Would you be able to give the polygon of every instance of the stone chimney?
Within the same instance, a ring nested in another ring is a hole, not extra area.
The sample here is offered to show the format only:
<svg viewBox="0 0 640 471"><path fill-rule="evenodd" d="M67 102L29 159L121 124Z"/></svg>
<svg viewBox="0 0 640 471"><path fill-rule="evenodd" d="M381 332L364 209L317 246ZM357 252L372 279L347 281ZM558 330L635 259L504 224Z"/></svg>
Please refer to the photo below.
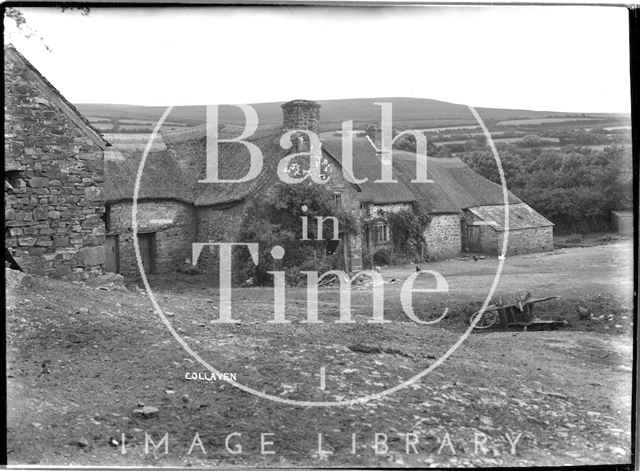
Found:
<svg viewBox="0 0 640 471"><path fill-rule="evenodd" d="M380 150L382 146L382 129L377 122L373 122L366 128L365 132L365 136L368 137L377 149Z"/></svg>
<svg viewBox="0 0 640 471"><path fill-rule="evenodd" d="M289 131L295 129L310 130L317 134L319 133L319 125L320 109L321 105L314 101L297 99L286 103L282 105L283 113L283 132Z"/></svg>

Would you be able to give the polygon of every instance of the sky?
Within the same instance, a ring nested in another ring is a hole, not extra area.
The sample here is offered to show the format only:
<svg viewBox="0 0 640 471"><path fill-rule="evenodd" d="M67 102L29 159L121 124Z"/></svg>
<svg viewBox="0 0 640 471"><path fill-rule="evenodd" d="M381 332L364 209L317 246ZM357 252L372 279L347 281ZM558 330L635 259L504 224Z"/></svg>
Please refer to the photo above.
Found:
<svg viewBox="0 0 640 471"><path fill-rule="evenodd" d="M71 102L149 105L183 105L273 102L298 98L319 100L347 98L400 97L430 98L473 106L573 112L630 112L628 14L626 7L533 6L461 7L286 7L94 8L86 15L53 7L21 9L31 30L41 36L51 51L47 50L39 39L16 34L12 20L5 19L5 43L10 40Z"/></svg>

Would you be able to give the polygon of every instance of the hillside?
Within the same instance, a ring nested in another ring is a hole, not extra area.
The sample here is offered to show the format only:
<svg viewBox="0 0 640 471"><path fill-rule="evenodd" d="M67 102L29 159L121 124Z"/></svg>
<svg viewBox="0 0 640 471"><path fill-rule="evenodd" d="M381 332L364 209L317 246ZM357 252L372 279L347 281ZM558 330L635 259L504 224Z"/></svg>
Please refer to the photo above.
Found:
<svg viewBox="0 0 640 471"><path fill-rule="evenodd" d="M324 130L338 129L340 122L353 119L357 128L372 120L380 120L380 108L375 102L393 102L394 124L400 127L404 124L424 128L470 124L476 124L466 105L457 104L429 99L381 97L374 98L331 100L320 100L322 121ZM125 125L125 132L135 125L146 126L157 121L166 108L162 106L146 106L111 104L76 104L77 108L94 123L102 124L98 128L105 131L115 131L109 127L115 121ZM484 121L493 122L507 120L558 117L584 117L582 114L511 109L485 108L477 108ZM177 106L171 113L167 121L175 127L190 126L205 123L205 105L198 106ZM258 114L261 124L280 124L282 117L281 102L252 104ZM225 123L243 123L242 111L235 107L222 106L220 110L220 120ZM614 115L598 114L589 114L590 117L614 117Z"/></svg>

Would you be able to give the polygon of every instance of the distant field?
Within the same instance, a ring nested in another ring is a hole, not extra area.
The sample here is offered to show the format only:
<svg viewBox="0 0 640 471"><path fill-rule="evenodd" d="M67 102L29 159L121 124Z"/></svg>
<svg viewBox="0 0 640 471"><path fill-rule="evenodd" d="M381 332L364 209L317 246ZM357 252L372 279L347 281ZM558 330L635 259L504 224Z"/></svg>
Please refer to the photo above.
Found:
<svg viewBox="0 0 640 471"><path fill-rule="evenodd" d="M381 107L374 103L392 102L394 127L406 129L427 129L473 125L477 124L466 105L452 103L430 99L399 97L366 98L317 101L321 106L321 120L326 131L340 129L342 121L354 120L354 127L359 127L374 120L380 120ZM114 119L131 124L141 121L155 123L167 108L163 106L146 106L111 104L76 104L78 110L86 116L102 119ZM577 121L580 117L568 117L566 112L537 111L516 109L477 108L478 113L487 124L512 121L557 119ZM177 106L171 112L168 118L172 123L187 125L196 125L205 123L206 108L203 104L198 106ZM282 120L281 102L252 104L258 115L260 124L280 124ZM241 124L245 121L242 111L234 106L221 106L219 110L220 122L232 124ZM621 115L591 113L592 118L629 119Z"/></svg>
<svg viewBox="0 0 640 471"><path fill-rule="evenodd" d="M558 123L569 122L592 121L596 120L601 121L604 119L601 117L588 117L583 118L571 117L565 117L563 118L537 118L519 119L502 121L497 123L498 126L509 126L513 125L517 126L522 125L534 125L543 124Z"/></svg>
<svg viewBox="0 0 640 471"><path fill-rule="evenodd" d="M514 143L521 141L523 137L502 138L496 137L498 138L492 138L495 143L503 143L507 144ZM432 141L434 145L438 146L449 145L457 145L466 143L469 139L465 140L447 141L436 142ZM559 143L559 138L541 138L541 142L542 141L549 144L555 144Z"/></svg>

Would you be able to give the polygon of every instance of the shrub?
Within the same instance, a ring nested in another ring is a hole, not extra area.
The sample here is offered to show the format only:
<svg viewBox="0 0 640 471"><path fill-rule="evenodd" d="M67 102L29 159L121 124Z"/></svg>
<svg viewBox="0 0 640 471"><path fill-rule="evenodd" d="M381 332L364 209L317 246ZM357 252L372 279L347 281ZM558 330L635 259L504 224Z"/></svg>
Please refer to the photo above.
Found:
<svg viewBox="0 0 640 471"><path fill-rule="evenodd" d="M372 258L374 265L390 265L392 260L391 254L390 250L386 248L382 248L375 253Z"/></svg>

